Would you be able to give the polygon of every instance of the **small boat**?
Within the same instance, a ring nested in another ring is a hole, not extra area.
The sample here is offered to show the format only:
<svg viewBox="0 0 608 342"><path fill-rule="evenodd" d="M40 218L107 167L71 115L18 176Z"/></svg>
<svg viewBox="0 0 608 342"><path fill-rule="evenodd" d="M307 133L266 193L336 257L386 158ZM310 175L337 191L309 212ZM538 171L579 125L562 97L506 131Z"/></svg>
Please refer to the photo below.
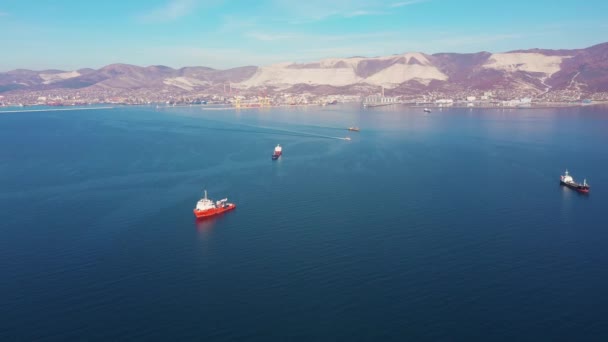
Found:
<svg viewBox="0 0 608 342"><path fill-rule="evenodd" d="M282 147L278 144L277 144L272 155L272 160L276 160L280 158L282 154Z"/></svg>
<svg viewBox="0 0 608 342"><path fill-rule="evenodd" d="M227 198L223 199L219 201L215 202L207 198L207 192L205 189L204 193L204 197L197 202L196 206L193 210L194 214L197 218L204 218L220 214L225 212L236 208L235 204L227 202Z"/></svg>
<svg viewBox="0 0 608 342"><path fill-rule="evenodd" d="M575 182L572 176L570 176L568 170L566 170L564 175L560 176L560 185L564 185L581 193L588 193L590 189L590 187L587 183L585 178L582 184Z"/></svg>
<svg viewBox="0 0 608 342"><path fill-rule="evenodd" d="M426 113L431 113L431 110L429 108L425 108L422 110Z"/></svg>
<svg viewBox="0 0 608 342"><path fill-rule="evenodd" d="M348 130L349 131L359 132L361 130L357 127L349 127Z"/></svg>
<svg viewBox="0 0 608 342"><path fill-rule="evenodd" d="M342 139L347 141L351 141L351 138L349 137L344 137L346 138L342 138Z"/></svg>

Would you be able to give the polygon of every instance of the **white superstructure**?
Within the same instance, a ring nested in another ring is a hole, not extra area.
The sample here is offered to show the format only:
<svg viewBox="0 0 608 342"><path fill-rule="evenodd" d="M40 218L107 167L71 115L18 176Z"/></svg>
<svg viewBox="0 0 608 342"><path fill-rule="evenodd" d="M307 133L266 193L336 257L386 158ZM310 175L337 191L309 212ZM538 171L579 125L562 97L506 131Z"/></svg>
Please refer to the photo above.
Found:
<svg viewBox="0 0 608 342"><path fill-rule="evenodd" d="M565 183L574 183L574 181L572 177L569 174L568 170L566 170L564 175L562 177L561 175L561 180Z"/></svg>
<svg viewBox="0 0 608 342"><path fill-rule="evenodd" d="M207 198L207 192L205 189L204 194L204 198L202 198L198 201L196 205L196 209L202 211L216 208L216 205L211 200Z"/></svg>

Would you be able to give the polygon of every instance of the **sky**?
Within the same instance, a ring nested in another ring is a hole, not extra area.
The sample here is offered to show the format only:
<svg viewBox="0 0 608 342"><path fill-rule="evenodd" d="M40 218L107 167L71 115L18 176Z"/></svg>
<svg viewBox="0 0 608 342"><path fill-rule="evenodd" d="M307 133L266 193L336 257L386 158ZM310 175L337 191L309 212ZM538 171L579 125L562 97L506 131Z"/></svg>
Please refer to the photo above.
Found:
<svg viewBox="0 0 608 342"><path fill-rule="evenodd" d="M326 58L367 57L414 52L434 53L443 52L498 52L534 48L567 49L582 48L608 41L608 1L590 0L485 0L395 0L379 1L357 0L119 0L89 1L85 0L0 0L0 72L20 68L39 70L49 69L72 70L86 67L97 68L114 63L124 63L140 65L164 65L172 67L205 66L222 69L248 65L267 65L284 62L307 62Z"/></svg>

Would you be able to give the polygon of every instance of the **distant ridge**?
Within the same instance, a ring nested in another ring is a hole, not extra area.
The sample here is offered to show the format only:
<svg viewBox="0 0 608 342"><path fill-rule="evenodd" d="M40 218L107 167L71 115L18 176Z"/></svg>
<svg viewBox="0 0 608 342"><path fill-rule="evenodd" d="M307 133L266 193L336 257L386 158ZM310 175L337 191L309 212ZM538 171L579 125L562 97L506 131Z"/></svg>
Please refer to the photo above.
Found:
<svg viewBox="0 0 608 342"><path fill-rule="evenodd" d="M211 92L222 92L226 83L231 88L254 92L263 89L279 91L321 94L328 91L353 94L383 87L396 94L417 93L433 91L488 90L502 90L509 89L534 93L573 89L585 93L608 92L608 42L583 49L565 50L534 49L509 51L504 53L437 53L432 55L416 52L388 56L370 57L330 58L308 63L284 63L260 67L249 66L220 70L199 66L176 69L161 65L155 65L144 67L126 64L111 64L96 70L88 68L70 71L56 70L37 71L20 69L0 73L0 93L7 93L65 89L128 91L133 90L167 91L187 93L204 91Z"/></svg>

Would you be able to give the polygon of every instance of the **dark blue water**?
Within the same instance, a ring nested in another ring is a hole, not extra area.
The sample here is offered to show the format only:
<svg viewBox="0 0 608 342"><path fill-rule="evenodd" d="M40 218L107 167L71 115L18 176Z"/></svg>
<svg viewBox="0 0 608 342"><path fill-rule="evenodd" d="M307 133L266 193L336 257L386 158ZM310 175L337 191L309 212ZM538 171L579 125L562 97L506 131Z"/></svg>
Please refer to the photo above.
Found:
<svg viewBox="0 0 608 342"><path fill-rule="evenodd" d="M199 107L158 110L140 107L93 111L0 114L0 339L5 341L128 340L288 340L569 341L608 340L608 109L600 107L530 110L448 109L424 116L420 109L389 108L364 111L356 107L335 106L241 111L203 111ZM213 199L230 198L239 208L216 219L196 223L191 210L205 187ZM587 197L559 186L558 179L567 167L577 181L586 178L593 188ZM284 147L284 156L275 163L269 158L277 142ZM346 132L346 126L360 125L361 133ZM353 141L332 139L349 135Z"/></svg>

